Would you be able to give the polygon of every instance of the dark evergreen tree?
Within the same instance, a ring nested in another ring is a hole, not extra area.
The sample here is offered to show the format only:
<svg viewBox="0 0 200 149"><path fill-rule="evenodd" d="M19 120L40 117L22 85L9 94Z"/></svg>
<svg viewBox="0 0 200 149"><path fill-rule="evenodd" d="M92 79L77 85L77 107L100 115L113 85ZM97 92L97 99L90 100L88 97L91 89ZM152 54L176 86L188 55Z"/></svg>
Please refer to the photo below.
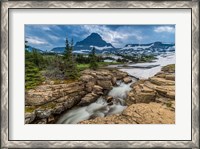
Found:
<svg viewBox="0 0 200 149"><path fill-rule="evenodd" d="M28 41L25 41L25 50L28 50L29 46L28 45Z"/></svg>
<svg viewBox="0 0 200 149"><path fill-rule="evenodd" d="M93 47L91 51L90 58L90 68L94 70L96 70L98 67L97 58L95 54L95 48Z"/></svg>
<svg viewBox="0 0 200 149"><path fill-rule="evenodd" d="M33 57L31 52L28 52L26 49L25 54L25 87L26 89L30 89L33 88L39 84L43 81L43 79L39 71L39 69L35 64L33 61Z"/></svg>
<svg viewBox="0 0 200 149"><path fill-rule="evenodd" d="M69 40L68 42L68 37L66 37L65 44L64 58L67 59L68 59L70 53L69 49L70 51Z"/></svg>
<svg viewBox="0 0 200 149"><path fill-rule="evenodd" d="M65 54L64 58L65 56L65 60L66 66L65 75L67 79L76 79L78 76L78 71L76 65L75 59L72 52L73 52L73 38L70 44L69 43L67 37L66 38L66 45L65 50Z"/></svg>

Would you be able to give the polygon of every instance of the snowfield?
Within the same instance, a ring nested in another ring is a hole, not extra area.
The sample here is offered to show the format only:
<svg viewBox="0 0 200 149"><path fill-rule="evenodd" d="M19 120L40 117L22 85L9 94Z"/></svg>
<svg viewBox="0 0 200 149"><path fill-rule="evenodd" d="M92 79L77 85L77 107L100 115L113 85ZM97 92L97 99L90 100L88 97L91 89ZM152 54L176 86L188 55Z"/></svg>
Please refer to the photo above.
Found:
<svg viewBox="0 0 200 149"><path fill-rule="evenodd" d="M140 79L148 79L148 78L153 76L160 71L162 67L167 65L170 64L175 64L175 53L166 53L168 54L158 56L156 60L153 62L143 63L131 64L128 66L140 66L147 67L153 65L159 65L157 66L149 69L143 68L130 68L132 69L128 68L123 68L119 70L126 72L130 75L136 77ZM109 66L112 67L118 67L116 66Z"/></svg>
<svg viewBox="0 0 200 149"><path fill-rule="evenodd" d="M147 49L154 45L155 44L152 44L148 46L139 46L141 45L137 46L133 46L129 45L128 46L121 49L122 50L127 50L131 49L136 50L142 50Z"/></svg>

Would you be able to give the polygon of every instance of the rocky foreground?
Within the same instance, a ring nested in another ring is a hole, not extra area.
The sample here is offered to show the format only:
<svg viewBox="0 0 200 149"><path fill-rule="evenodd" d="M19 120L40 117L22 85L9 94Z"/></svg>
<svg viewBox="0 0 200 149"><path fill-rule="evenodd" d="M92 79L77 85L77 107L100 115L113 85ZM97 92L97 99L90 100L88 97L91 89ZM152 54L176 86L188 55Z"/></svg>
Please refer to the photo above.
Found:
<svg viewBox="0 0 200 149"><path fill-rule="evenodd" d="M111 115L106 117L100 117L93 119L80 122L82 124L174 124L175 122L175 69L175 65L169 65L164 67L163 67L162 71L155 75L155 76L145 80L140 80L135 83L131 84L132 90L128 93L128 97L125 103L129 106L120 114Z"/></svg>
<svg viewBox="0 0 200 149"><path fill-rule="evenodd" d="M97 71L87 70L83 71L79 80L71 82L66 84L61 82L56 85L54 81L46 82L39 86L26 92L25 95L25 123L40 124L55 123L57 119L62 113L71 108L75 106L82 106L87 105L97 100L100 96L105 95L112 89L112 87L116 85L117 80L123 80L130 82L128 78L128 74L124 72L113 69L114 70L105 70L101 69Z"/></svg>
<svg viewBox="0 0 200 149"><path fill-rule="evenodd" d="M62 113L76 106L84 106L96 101L100 96L107 96L108 92L115 86L117 80L121 80L126 83L130 83L132 80L130 76L126 73L115 69L109 70L105 69L101 69L97 71L87 70L83 71L79 80L70 83L66 83L62 82L56 83L52 81L46 82L39 86L34 89L27 91L25 95L25 124L42 124L55 123ZM99 117L92 119L86 120L79 123L84 124L175 124L175 72L174 65L169 65L164 67L163 67L162 71L150 78L145 80L140 80L136 82L131 85L132 89L128 94L126 101L127 108L120 114L111 115L104 117ZM110 104L114 98L108 96L107 100Z"/></svg>

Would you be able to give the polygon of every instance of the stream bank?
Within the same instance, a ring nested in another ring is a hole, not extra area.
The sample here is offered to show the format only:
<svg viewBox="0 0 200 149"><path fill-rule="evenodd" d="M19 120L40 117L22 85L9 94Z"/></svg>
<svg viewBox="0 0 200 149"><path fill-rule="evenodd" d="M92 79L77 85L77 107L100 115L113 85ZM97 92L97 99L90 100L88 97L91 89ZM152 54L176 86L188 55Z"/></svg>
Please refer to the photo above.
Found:
<svg viewBox="0 0 200 149"><path fill-rule="evenodd" d="M120 71L116 69L110 69L112 70L104 69L100 69L96 71L91 70L87 70L83 71L79 80L71 83L65 84L55 84L52 82L48 84L44 82L43 85L38 86L34 89L29 90L25 94L25 124L42 124L55 123L58 119L62 113L76 106L86 106L94 102L102 96L106 96L113 87L117 85L117 80L122 80L128 77L128 73Z"/></svg>

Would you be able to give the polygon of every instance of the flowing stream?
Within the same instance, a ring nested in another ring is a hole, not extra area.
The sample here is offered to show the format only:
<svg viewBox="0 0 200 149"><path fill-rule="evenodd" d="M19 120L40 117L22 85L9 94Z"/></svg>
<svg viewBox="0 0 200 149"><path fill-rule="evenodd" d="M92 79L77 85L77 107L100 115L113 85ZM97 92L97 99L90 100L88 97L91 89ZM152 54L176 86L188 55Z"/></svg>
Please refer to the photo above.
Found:
<svg viewBox="0 0 200 149"><path fill-rule="evenodd" d="M132 83L126 84L121 81L117 81L117 85L119 86L113 87L113 88L108 94L108 96L112 96L113 98L113 102L111 106L103 97L99 97L96 102L92 103L87 106L79 107L75 107L70 110L66 111L59 119L57 122L57 124L75 124L81 121L91 119L98 117L104 117L108 115L121 113L126 107L124 99L126 98L127 94L131 89L130 85L134 82L136 82L136 78L135 80L134 77Z"/></svg>
<svg viewBox="0 0 200 149"><path fill-rule="evenodd" d="M128 64L128 67L124 67L121 65L111 65L107 67L115 67L122 71L126 72L130 75L133 76L133 82L126 84L121 81L118 81L117 84L119 86L113 87L113 88L108 94L108 96L112 96L114 98L113 100L113 104L109 104L103 97L98 98L96 102L92 103L87 106L81 107L75 107L70 110L66 111L59 119L56 124L75 124L81 121L91 119L98 117L104 117L108 115L121 113L126 107L124 99L126 99L127 94L131 89L130 85L134 82L136 82L136 78L135 80L134 78L135 77L141 79L146 79L153 76L160 71L162 67L167 65L170 64L175 64L175 53L165 53L167 54L158 56L156 60L152 62L142 63L132 64Z"/></svg>

